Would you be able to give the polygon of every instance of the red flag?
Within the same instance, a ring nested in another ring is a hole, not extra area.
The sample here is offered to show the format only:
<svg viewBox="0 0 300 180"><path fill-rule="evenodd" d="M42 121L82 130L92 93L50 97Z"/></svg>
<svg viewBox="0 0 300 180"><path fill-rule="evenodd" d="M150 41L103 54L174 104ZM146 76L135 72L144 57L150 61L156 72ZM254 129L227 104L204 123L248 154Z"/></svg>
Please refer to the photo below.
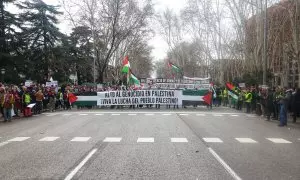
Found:
<svg viewBox="0 0 300 180"><path fill-rule="evenodd" d="M77 101L78 97L77 99L77 96L73 95L75 94L69 93L69 101L71 104Z"/></svg>
<svg viewBox="0 0 300 180"><path fill-rule="evenodd" d="M209 105L211 105L212 101L212 92L209 91L203 98L204 102L205 102Z"/></svg>
<svg viewBox="0 0 300 180"><path fill-rule="evenodd" d="M236 89L234 88L236 87L232 84L227 82L226 85L226 87L230 90Z"/></svg>

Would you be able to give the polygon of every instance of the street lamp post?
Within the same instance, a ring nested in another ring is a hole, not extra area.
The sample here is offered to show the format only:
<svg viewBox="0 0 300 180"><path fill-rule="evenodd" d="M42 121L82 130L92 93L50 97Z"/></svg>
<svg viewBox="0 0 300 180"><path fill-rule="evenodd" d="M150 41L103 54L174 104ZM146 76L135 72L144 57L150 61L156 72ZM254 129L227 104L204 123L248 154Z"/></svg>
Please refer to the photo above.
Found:
<svg viewBox="0 0 300 180"><path fill-rule="evenodd" d="M5 69L3 67L1 70L1 80L4 84L4 79Z"/></svg>

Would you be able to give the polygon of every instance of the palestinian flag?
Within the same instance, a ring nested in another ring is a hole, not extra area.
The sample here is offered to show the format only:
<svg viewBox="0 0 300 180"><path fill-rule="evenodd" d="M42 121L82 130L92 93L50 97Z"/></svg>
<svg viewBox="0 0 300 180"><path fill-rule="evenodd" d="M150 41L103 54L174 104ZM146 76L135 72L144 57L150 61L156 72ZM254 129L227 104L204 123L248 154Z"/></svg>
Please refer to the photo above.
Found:
<svg viewBox="0 0 300 180"><path fill-rule="evenodd" d="M130 83L134 84L135 85L140 85L140 82L136 76L131 72L130 75Z"/></svg>
<svg viewBox="0 0 300 180"><path fill-rule="evenodd" d="M236 94L236 90L240 90L238 88L231 83L227 82L226 85L227 91L228 89L228 94L233 98L236 100L238 100L238 96L239 96L237 92Z"/></svg>
<svg viewBox="0 0 300 180"><path fill-rule="evenodd" d="M129 60L127 55L123 61L123 64L122 73L129 73L130 69L130 65Z"/></svg>
<svg viewBox="0 0 300 180"><path fill-rule="evenodd" d="M177 73L182 73L181 69L177 66L170 62L169 61L168 65L172 70L173 71Z"/></svg>

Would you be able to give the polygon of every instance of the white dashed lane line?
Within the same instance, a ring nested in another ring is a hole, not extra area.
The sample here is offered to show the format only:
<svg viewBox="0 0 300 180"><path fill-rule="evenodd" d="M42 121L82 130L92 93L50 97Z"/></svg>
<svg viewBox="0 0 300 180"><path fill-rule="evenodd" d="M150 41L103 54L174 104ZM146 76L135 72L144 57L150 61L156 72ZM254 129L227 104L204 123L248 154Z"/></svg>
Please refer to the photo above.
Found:
<svg viewBox="0 0 300 180"><path fill-rule="evenodd" d="M70 141L75 142L84 142L88 141L91 137L75 137Z"/></svg>
<svg viewBox="0 0 300 180"><path fill-rule="evenodd" d="M19 142L24 141L30 138L31 137L18 137L8 140L8 142Z"/></svg>
<svg viewBox="0 0 300 180"><path fill-rule="evenodd" d="M171 138L171 142L178 143L186 143L189 141L185 138Z"/></svg>
<svg viewBox="0 0 300 180"><path fill-rule="evenodd" d="M63 114L63 116L71 116L73 114Z"/></svg>
<svg viewBox="0 0 300 180"><path fill-rule="evenodd" d="M250 138L234 138L241 143L256 143L258 142Z"/></svg>
<svg viewBox="0 0 300 180"><path fill-rule="evenodd" d="M224 115L222 114L213 114L213 116L218 117L222 117Z"/></svg>
<svg viewBox="0 0 300 180"><path fill-rule="evenodd" d="M137 143L153 143L154 142L154 138L138 138L137 141Z"/></svg>
<svg viewBox="0 0 300 180"><path fill-rule="evenodd" d="M121 142L122 138L120 137L107 137L102 141L105 142Z"/></svg>
<svg viewBox="0 0 300 180"><path fill-rule="evenodd" d="M229 116L235 117L238 117L240 115L233 114Z"/></svg>
<svg viewBox="0 0 300 180"><path fill-rule="evenodd" d="M89 114L78 114L81 116L87 116Z"/></svg>
<svg viewBox="0 0 300 180"><path fill-rule="evenodd" d="M105 114L95 114L95 116L103 116Z"/></svg>
<svg viewBox="0 0 300 180"><path fill-rule="evenodd" d="M113 116L119 116L121 114L110 114Z"/></svg>
<svg viewBox="0 0 300 180"><path fill-rule="evenodd" d="M207 138L203 138L204 141L210 143L223 143L223 141L219 138L211 138L205 137Z"/></svg>
<svg viewBox="0 0 300 180"><path fill-rule="evenodd" d="M128 116L136 116L138 114L128 114Z"/></svg>
<svg viewBox="0 0 300 180"><path fill-rule="evenodd" d="M188 116L190 114L178 114L181 116Z"/></svg>
<svg viewBox="0 0 300 180"><path fill-rule="evenodd" d="M170 116L172 114L161 114L164 116Z"/></svg>
<svg viewBox="0 0 300 180"><path fill-rule="evenodd" d="M278 144L282 144L293 143L291 142L281 138L265 138L272 142Z"/></svg>
<svg viewBox="0 0 300 180"><path fill-rule="evenodd" d="M145 114L145 116L153 116L155 114Z"/></svg>
<svg viewBox="0 0 300 180"><path fill-rule="evenodd" d="M58 137L46 137L41 139L38 141L42 141L51 142L56 140L60 138Z"/></svg>
<svg viewBox="0 0 300 180"><path fill-rule="evenodd" d="M196 114L196 116L206 116L206 114Z"/></svg>

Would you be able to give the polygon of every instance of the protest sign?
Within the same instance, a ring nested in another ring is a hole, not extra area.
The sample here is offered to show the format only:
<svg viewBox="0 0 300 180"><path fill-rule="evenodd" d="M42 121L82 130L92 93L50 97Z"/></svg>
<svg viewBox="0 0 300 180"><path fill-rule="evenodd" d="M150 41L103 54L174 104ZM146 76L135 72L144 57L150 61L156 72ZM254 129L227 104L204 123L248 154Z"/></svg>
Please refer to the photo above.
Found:
<svg viewBox="0 0 300 180"><path fill-rule="evenodd" d="M171 90L138 90L134 91L118 91L98 92L97 95L97 104L100 105L130 105L149 104L157 104L174 105L181 104L181 100L178 99L181 97L181 91Z"/></svg>

